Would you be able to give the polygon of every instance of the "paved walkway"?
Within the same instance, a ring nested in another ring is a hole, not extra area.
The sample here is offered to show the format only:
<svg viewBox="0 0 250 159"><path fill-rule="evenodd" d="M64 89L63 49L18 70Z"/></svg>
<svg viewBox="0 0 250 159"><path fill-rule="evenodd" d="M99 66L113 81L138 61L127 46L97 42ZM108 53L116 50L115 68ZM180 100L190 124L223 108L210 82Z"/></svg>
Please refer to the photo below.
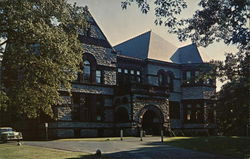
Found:
<svg viewBox="0 0 250 159"><path fill-rule="evenodd" d="M122 141L25 141L24 144L27 145L44 147L58 149L73 151L86 152L91 153L95 153L97 149L101 150L103 154L116 158L125 159L232 159L232 158L224 156L201 152L180 148L169 146L160 142L160 137L151 137L149 138L144 138L143 141L139 141L139 138L129 138Z"/></svg>

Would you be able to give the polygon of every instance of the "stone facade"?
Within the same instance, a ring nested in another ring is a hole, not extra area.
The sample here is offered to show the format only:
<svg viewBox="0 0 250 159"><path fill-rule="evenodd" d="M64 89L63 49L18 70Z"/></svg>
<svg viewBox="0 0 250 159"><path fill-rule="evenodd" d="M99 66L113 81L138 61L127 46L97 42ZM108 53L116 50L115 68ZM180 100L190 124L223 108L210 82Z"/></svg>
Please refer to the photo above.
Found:
<svg viewBox="0 0 250 159"><path fill-rule="evenodd" d="M49 129L55 138L78 137L117 136L122 128L125 136L132 135L139 135L139 130L144 130L146 134L159 135L161 129L168 133L175 132L189 133L197 130L197 132L207 132L215 129L215 118L213 106L213 102L211 99L215 92L215 84L212 79L208 82L200 81L196 81L196 75L201 65L205 66L208 64L184 63L164 61L149 58L143 59L122 55L116 49L111 46L91 15L89 18L90 28L89 33L80 33L79 38L84 49L83 56L83 62L81 65L82 73L78 73L78 79L72 82L72 96L65 95L65 91L61 90L60 91L65 100L60 105L55 107L55 111L59 120L49 123ZM157 40L152 41L157 42Z"/></svg>

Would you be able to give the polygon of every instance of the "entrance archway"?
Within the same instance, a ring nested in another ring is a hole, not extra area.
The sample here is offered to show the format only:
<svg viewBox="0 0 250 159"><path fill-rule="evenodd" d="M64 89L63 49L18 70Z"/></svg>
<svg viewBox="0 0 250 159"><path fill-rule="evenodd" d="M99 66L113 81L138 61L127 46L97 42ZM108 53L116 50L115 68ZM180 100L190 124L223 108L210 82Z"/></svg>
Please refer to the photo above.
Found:
<svg viewBox="0 0 250 159"><path fill-rule="evenodd" d="M160 130L162 129L163 121L164 123L164 118L162 112L158 107L152 105L144 107L141 111L140 120L141 126L142 124L142 129L145 131L146 135L160 135Z"/></svg>

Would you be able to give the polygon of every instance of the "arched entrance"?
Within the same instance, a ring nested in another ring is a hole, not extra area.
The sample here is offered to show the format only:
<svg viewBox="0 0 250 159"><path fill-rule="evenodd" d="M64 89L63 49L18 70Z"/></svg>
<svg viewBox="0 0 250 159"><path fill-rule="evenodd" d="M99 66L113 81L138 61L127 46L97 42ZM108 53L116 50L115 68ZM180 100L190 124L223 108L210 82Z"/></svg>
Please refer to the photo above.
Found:
<svg viewBox="0 0 250 159"><path fill-rule="evenodd" d="M162 129L163 121L164 123L164 118L162 112L158 107L152 105L144 107L141 111L140 120L140 121L142 128L145 131L146 135L160 135L160 130Z"/></svg>

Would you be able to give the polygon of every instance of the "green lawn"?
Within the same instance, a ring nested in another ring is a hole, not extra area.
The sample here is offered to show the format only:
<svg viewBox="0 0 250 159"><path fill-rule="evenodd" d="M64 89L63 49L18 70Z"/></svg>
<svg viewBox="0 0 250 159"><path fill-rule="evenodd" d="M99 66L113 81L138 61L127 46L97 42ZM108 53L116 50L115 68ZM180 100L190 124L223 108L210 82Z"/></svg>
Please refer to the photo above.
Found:
<svg viewBox="0 0 250 159"><path fill-rule="evenodd" d="M216 136L212 137L179 137L165 138L165 140L166 144L174 146L179 147L200 151L224 155L231 156L239 158L244 158L244 159L248 158L245 156L250 156L250 138L248 137L238 137L230 136L232 137L220 136Z"/></svg>
<svg viewBox="0 0 250 159"><path fill-rule="evenodd" d="M45 148L38 147L32 146L28 146L24 145L20 146L17 146L16 143L10 144L0 144L0 159L94 159L94 156L86 153L76 152L75 152L60 150Z"/></svg>

